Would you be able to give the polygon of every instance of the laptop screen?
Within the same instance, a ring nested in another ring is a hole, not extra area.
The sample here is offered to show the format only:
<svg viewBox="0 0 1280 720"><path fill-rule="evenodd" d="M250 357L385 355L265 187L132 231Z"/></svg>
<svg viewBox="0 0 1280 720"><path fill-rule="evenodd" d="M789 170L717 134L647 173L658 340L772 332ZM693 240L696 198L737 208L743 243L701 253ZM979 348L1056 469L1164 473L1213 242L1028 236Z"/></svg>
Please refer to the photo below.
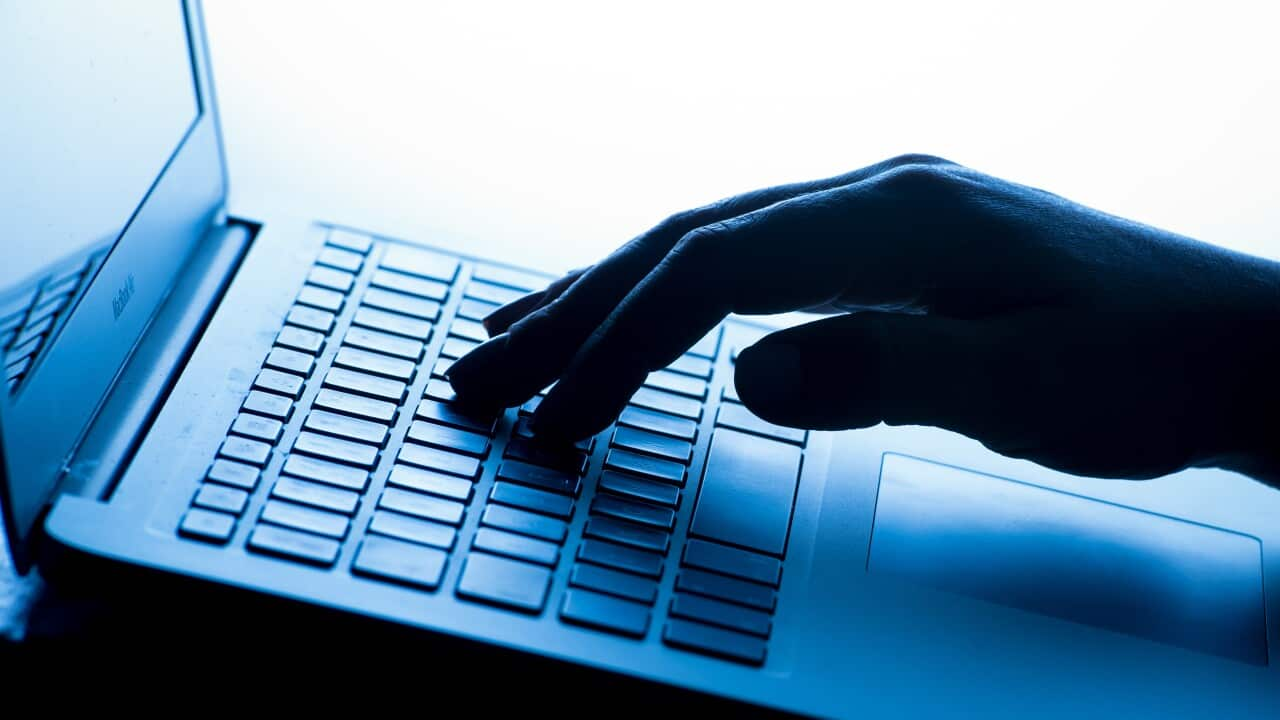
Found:
<svg viewBox="0 0 1280 720"><path fill-rule="evenodd" d="M225 195L224 176L204 57L198 5L180 0L131 0L119 3L58 2L0 2L0 114L4 119L0 140L0 359L0 488L5 529L11 541L25 539L62 475L73 470L74 453L118 374L182 271L185 262L219 212ZM21 560L20 542L14 542L13 552Z"/></svg>
<svg viewBox="0 0 1280 720"><path fill-rule="evenodd" d="M197 116L198 110L182 5L175 0L109 3L11 3L4 9L4 41L0 43L0 97L4 97L6 125L0 136L0 155L6 168L0 175L0 197L5 199L3 260L0 264L0 334L3 340L6 390L16 390L52 337L59 317L67 315L98 264L111 248Z"/></svg>

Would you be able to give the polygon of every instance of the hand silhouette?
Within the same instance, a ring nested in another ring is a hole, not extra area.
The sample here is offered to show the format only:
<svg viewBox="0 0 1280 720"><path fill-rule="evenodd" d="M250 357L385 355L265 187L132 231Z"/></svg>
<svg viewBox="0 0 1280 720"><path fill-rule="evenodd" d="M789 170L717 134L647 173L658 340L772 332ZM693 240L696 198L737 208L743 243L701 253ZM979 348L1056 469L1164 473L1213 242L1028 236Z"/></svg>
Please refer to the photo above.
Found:
<svg viewBox="0 0 1280 720"><path fill-rule="evenodd" d="M970 436L996 451L1074 473L1145 479L1194 465L1223 465L1275 483L1280 464L1280 266L1086 208L1050 193L998 179L938 158L911 154L834 178L756 191L673 216L600 261L496 312L486 322L495 337L453 365L449 376L461 398L492 405L513 406L558 380L532 420L536 434L574 439L599 431L613 420L650 371L666 366L730 313L757 314L804 310L838 314L771 334L739 354L735 381L743 402L759 416L774 423L818 429L861 428L879 423L935 425Z"/></svg>

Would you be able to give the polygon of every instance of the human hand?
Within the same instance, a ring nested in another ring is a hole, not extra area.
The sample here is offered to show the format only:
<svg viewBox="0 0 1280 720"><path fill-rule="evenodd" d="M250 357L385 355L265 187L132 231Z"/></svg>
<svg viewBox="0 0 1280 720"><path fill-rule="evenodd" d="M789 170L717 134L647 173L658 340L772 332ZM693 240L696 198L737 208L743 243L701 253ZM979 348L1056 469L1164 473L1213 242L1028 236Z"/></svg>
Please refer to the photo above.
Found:
<svg viewBox="0 0 1280 720"><path fill-rule="evenodd" d="M998 452L1074 473L1114 477L1148 478L1198 464L1230 467L1276 483L1280 476L1280 378L1280 266L1101 213L1040 190L1000 180L935 157L903 156L835 178L756 191L673 216L591 267L498 311L486 323L497 336L454 364L449 376L461 398L492 405L515 406L558 379L532 420L536 434L575 439L601 430L614 419L649 372L666 366L730 313L757 314L807 310L840 314L771 334L739 354L735 381L743 403L773 423L818 429L862 428L879 423L934 425L965 434Z"/></svg>

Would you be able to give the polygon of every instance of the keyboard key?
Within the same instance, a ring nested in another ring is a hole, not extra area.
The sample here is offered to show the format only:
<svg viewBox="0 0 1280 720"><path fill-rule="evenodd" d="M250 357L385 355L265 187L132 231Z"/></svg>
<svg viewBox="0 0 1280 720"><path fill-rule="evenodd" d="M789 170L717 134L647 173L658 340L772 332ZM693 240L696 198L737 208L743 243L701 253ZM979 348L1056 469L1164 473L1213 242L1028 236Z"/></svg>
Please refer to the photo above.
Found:
<svg viewBox="0 0 1280 720"><path fill-rule="evenodd" d="M288 474L360 492L364 491L369 479L369 471L295 454L286 459L282 472Z"/></svg>
<svg viewBox="0 0 1280 720"><path fill-rule="evenodd" d="M697 433L697 425L693 420L634 406L626 406L618 420L619 425L641 429L693 442Z"/></svg>
<svg viewBox="0 0 1280 720"><path fill-rule="evenodd" d="M380 288L369 288L365 293L362 299L362 305L414 317L429 322L435 322L439 318L441 307L438 302Z"/></svg>
<svg viewBox="0 0 1280 720"><path fill-rule="evenodd" d="M220 456L259 466L265 465L270 454L271 446L262 442L236 436L229 436L224 441L219 452Z"/></svg>
<svg viewBox="0 0 1280 720"><path fill-rule="evenodd" d="M530 419L527 417L519 417L513 429L513 435L515 435L538 442L530 428ZM573 442L571 447L581 452L588 453L593 449L595 439L594 436Z"/></svg>
<svg viewBox="0 0 1280 720"><path fill-rule="evenodd" d="M261 521L291 527L296 529L336 538L345 537L349 522L347 517L340 515L279 500L273 499L266 503L261 516Z"/></svg>
<svg viewBox="0 0 1280 720"><path fill-rule="evenodd" d="M695 595L675 594L670 607L670 616L687 618L762 637L768 637L771 631L771 618L767 613Z"/></svg>
<svg viewBox="0 0 1280 720"><path fill-rule="evenodd" d="M755 434L803 445L806 438L806 431L799 428L793 428L776 425L763 420L751 413L745 406L731 403L721 405L716 420L717 426L729 427Z"/></svg>
<svg viewBox="0 0 1280 720"><path fill-rule="evenodd" d="M474 320L481 321L500 307L500 305L469 298L463 300L459 306L457 313L458 317Z"/></svg>
<svg viewBox="0 0 1280 720"><path fill-rule="evenodd" d="M693 399L646 387L642 387L635 392L631 399L631 404L640 407L676 415L693 420L700 420L702 413L702 403Z"/></svg>
<svg viewBox="0 0 1280 720"><path fill-rule="evenodd" d="M488 264L477 263L473 271L473 279L528 292L543 288L549 284L550 280L542 276L527 272Z"/></svg>
<svg viewBox="0 0 1280 720"><path fill-rule="evenodd" d="M308 284L303 286L297 297L296 302L337 314L341 309L345 301L345 294L336 291Z"/></svg>
<svg viewBox="0 0 1280 720"><path fill-rule="evenodd" d="M449 405L432 399L424 399L419 403L416 415L420 418L449 426L483 433L492 436L497 423L497 418L492 416L484 417L478 414L472 414L454 405Z"/></svg>
<svg viewBox="0 0 1280 720"><path fill-rule="evenodd" d="M393 422L397 411L397 406L391 403L362 396L325 388L318 393L314 401L315 407L323 408L378 421L389 424Z"/></svg>
<svg viewBox="0 0 1280 720"><path fill-rule="evenodd" d="M525 292L492 284L474 280L468 284L465 293L465 297L471 298L500 305L505 305L524 296Z"/></svg>
<svg viewBox="0 0 1280 720"><path fill-rule="evenodd" d="M424 421L414 421L408 432L408 439L413 441L478 457L482 457L488 453L490 443L488 436Z"/></svg>
<svg viewBox="0 0 1280 720"><path fill-rule="evenodd" d="M481 466L480 461L475 458L407 442L401 449L398 458L402 462L471 479L476 478L479 474Z"/></svg>
<svg viewBox="0 0 1280 720"><path fill-rule="evenodd" d="M24 345L11 348L7 357L12 358L22 358L21 362L27 363L21 368L16 370L17 363L10 363L7 367L9 377L13 377L23 372L29 364L30 358L37 353L43 342L43 338L38 337L31 340Z"/></svg>
<svg viewBox="0 0 1280 720"><path fill-rule="evenodd" d="M264 441L273 444L279 439L283 429L283 424L277 420L246 413L239 413L231 427L231 432Z"/></svg>
<svg viewBox="0 0 1280 720"><path fill-rule="evenodd" d="M179 530L182 535L193 538L218 543L224 543L228 541L233 533L236 519L233 515L197 508L192 508L186 513L181 522Z"/></svg>
<svg viewBox="0 0 1280 720"><path fill-rule="evenodd" d="M335 367L330 369L326 375L324 382L326 386L338 388L390 401L398 404L403 400L406 390L405 383L395 380L375 376L351 370Z"/></svg>
<svg viewBox="0 0 1280 720"><path fill-rule="evenodd" d="M670 532L674 525L675 515L674 511L668 508L639 503L605 494L596 496L592 503L591 512L596 515L601 515Z"/></svg>
<svg viewBox="0 0 1280 720"><path fill-rule="evenodd" d="M311 268L306 281L313 285L334 290L344 294L349 292L354 283L355 277L352 273L321 266Z"/></svg>
<svg viewBox="0 0 1280 720"><path fill-rule="evenodd" d="M700 401L705 400L707 393L707 384L704 380L664 370L650 372L645 381L646 386L694 398Z"/></svg>
<svg viewBox="0 0 1280 720"><path fill-rule="evenodd" d="M628 498L675 508L679 505L680 489L667 483L658 482L611 471L604 471L598 483L601 490Z"/></svg>
<svg viewBox="0 0 1280 720"><path fill-rule="evenodd" d="M389 484L450 498L464 503L469 502L474 486L470 480L410 466L397 464L393 468L388 480Z"/></svg>
<svg viewBox="0 0 1280 720"><path fill-rule="evenodd" d="M712 597L769 612L773 612L776 602L776 594L773 589L757 584L694 569L683 568L677 576L675 590L695 593Z"/></svg>
<svg viewBox="0 0 1280 720"><path fill-rule="evenodd" d="M611 443L614 447L620 447L640 453L669 459L686 465L692 457L693 445L685 441L628 427L619 427L615 430Z"/></svg>
<svg viewBox="0 0 1280 720"><path fill-rule="evenodd" d="M567 622L636 638L643 637L648 628L650 613L647 607L629 601L578 589L571 589L566 591L560 612L560 617Z"/></svg>
<svg viewBox="0 0 1280 720"><path fill-rule="evenodd" d="M356 312L353 319L354 324L385 332L403 336L425 342L429 340L433 327L432 323L399 314L362 306Z"/></svg>
<svg viewBox="0 0 1280 720"><path fill-rule="evenodd" d="M765 658L766 644L764 640L734 632L678 619L670 619L663 633L663 640L667 645L757 666L763 664Z"/></svg>
<svg viewBox="0 0 1280 720"><path fill-rule="evenodd" d="M572 586L586 588L650 604L654 602L657 596L658 585L655 581L593 565L579 563L574 566L569 581Z"/></svg>
<svg viewBox="0 0 1280 720"><path fill-rule="evenodd" d="M581 474L585 472L588 459L585 454L570 447L553 447L525 438L517 436L511 438L503 455L519 460L570 474Z"/></svg>
<svg viewBox="0 0 1280 720"><path fill-rule="evenodd" d="M242 512L248 500L249 494L243 490L212 483L202 484L193 501L194 505L237 515Z"/></svg>
<svg viewBox="0 0 1280 720"><path fill-rule="evenodd" d="M776 587L779 585L782 569L781 562L775 558L696 539L689 539L685 545L683 560L684 565L710 570Z"/></svg>
<svg viewBox="0 0 1280 720"><path fill-rule="evenodd" d="M559 548L556 544L485 527L477 530L472 547L488 552L553 567L557 562L559 555Z"/></svg>
<svg viewBox="0 0 1280 720"><path fill-rule="evenodd" d="M567 520L572 515L574 500L565 496L510 483L498 481L493 484L489 496L490 502L500 503Z"/></svg>
<svg viewBox="0 0 1280 720"><path fill-rule="evenodd" d="M282 396L255 390L248 394L243 405L243 409L262 415L273 417L282 420L287 420L291 414L293 405L291 400Z"/></svg>
<svg viewBox="0 0 1280 720"><path fill-rule="evenodd" d="M446 378L449 370L454 362L453 359L447 358L438 358L433 365L431 374L433 378Z"/></svg>
<svg viewBox="0 0 1280 720"><path fill-rule="evenodd" d="M683 355L666 368L670 371L687 375L705 380L710 380L713 369L713 363L707 359L690 355Z"/></svg>
<svg viewBox="0 0 1280 720"><path fill-rule="evenodd" d="M293 446L294 451L339 461L370 469L377 465L378 447L304 431L299 434Z"/></svg>
<svg viewBox="0 0 1280 720"><path fill-rule="evenodd" d="M13 342L15 345L20 346L37 340L46 334L52 327L54 318L50 317L33 324L29 323ZM34 352L24 352L20 354L34 354ZM34 343L37 347L40 343Z"/></svg>
<svg viewBox="0 0 1280 720"><path fill-rule="evenodd" d="M455 528L431 521L423 520L398 513L382 510L376 510L369 527L369 532L385 535L422 544L441 548L445 550L451 550L455 541L457 532Z"/></svg>
<svg viewBox="0 0 1280 720"><path fill-rule="evenodd" d="M272 496L298 503L349 515L354 514L359 503L360 495L351 491L283 475L272 488Z"/></svg>
<svg viewBox="0 0 1280 720"><path fill-rule="evenodd" d="M336 316L330 312L300 305L295 305L290 310L286 318L288 323L322 333L326 335L331 331Z"/></svg>
<svg viewBox="0 0 1280 720"><path fill-rule="evenodd" d="M363 264L364 258L363 254L333 247L325 247L320 252L317 259L317 264L334 268L354 273L358 272Z"/></svg>
<svg viewBox="0 0 1280 720"><path fill-rule="evenodd" d="M449 285L433 280L425 279L387 270L377 270L370 283L374 286L437 301L442 301L446 299L449 289Z"/></svg>
<svg viewBox="0 0 1280 720"><path fill-rule="evenodd" d="M433 590L439 585L444 572L447 556L445 552L435 549L376 535L372 535L365 538L352 565L352 571L357 574L411 585Z"/></svg>
<svg viewBox="0 0 1280 720"><path fill-rule="evenodd" d="M720 428L713 436L689 533L697 536L781 557L785 551L793 501L798 483L802 452L798 447Z"/></svg>
<svg viewBox="0 0 1280 720"><path fill-rule="evenodd" d="M301 393L304 383L304 379L292 374L270 369L263 369L257 375L254 382L254 387L296 399Z"/></svg>
<svg viewBox="0 0 1280 720"><path fill-rule="evenodd" d="M489 334L482 324L478 322L462 319L455 319L450 327L449 334L452 336L472 340L481 343L489 339Z"/></svg>
<svg viewBox="0 0 1280 720"><path fill-rule="evenodd" d="M307 429L360 441L380 446L384 443L388 432L387 426L379 423L354 418L322 410L315 409L307 417L303 426Z"/></svg>
<svg viewBox="0 0 1280 720"><path fill-rule="evenodd" d="M605 466L610 469L619 470L648 477L683 486L685 473L684 465L672 461L636 454L628 451L614 448L610 450L606 458Z"/></svg>
<svg viewBox="0 0 1280 720"><path fill-rule="evenodd" d="M383 492L379 503L379 507L434 521L456 526L461 523L465 508L464 504L415 492L394 488L387 488Z"/></svg>
<svg viewBox="0 0 1280 720"><path fill-rule="evenodd" d="M421 357L424 347L422 342L357 326L353 326L348 329L344 339L344 344L394 356L416 363Z"/></svg>
<svg viewBox="0 0 1280 720"><path fill-rule="evenodd" d="M372 246L372 239L366 235L361 234L346 230L331 227L326 241L329 245L349 250L366 255Z"/></svg>
<svg viewBox="0 0 1280 720"><path fill-rule="evenodd" d="M491 603L534 614L541 612L544 606L552 572L542 567L473 551L466 559L456 591L459 597Z"/></svg>
<svg viewBox="0 0 1280 720"><path fill-rule="evenodd" d="M449 403L456 402L456 394L452 386L448 381L436 379L432 379L428 383L424 390L425 397Z"/></svg>
<svg viewBox="0 0 1280 720"><path fill-rule="evenodd" d="M714 360L717 355L723 330L723 326L718 326L701 339L692 347L687 351L687 354Z"/></svg>
<svg viewBox="0 0 1280 720"><path fill-rule="evenodd" d="M449 337L445 342L440 352L441 356L446 358L455 359L462 357L470 352L480 345L480 343L458 337Z"/></svg>
<svg viewBox="0 0 1280 720"><path fill-rule="evenodd" d="M665 532L601 516L592 516L588 521L584 529L584 535L662 554L666 553L669 546L670 536Z"/></svg>
<svg viewBox="0 0 1280 720"><path fill-rule="evenodd" d="M260 472L256 467L225 459L216 459L212 465L207 475L209 480L250 491L255 490Z"/></svg>
<svg viewBox="0 0 1280 720"><path fill-rule="evenodd" d="M513 460L506 460L500 466L496 477L500 479L532 486L575 497L579 494L581 483L579 477L574 475Z"/></svg>
<svg viewBox="0 0 1280 720"><path fill-rule="evenodd" d="M425 249L399 244L389 244L380 262L381 267L413 275L435 279L447 283L452 283L456 276L460 262L455 258Z"/></svg>
<svg viewBox="0 0 1280 720"><path fill-rule="evenodd" d="M248 546L250 550L284 557L321 566L330 566L336 561L340 548L340 543L336 540L272 525L259 525L253 531L249 539Z"/></svg>
<svg viewBox="0 0 1280 720"><path fill-rule="evenodd" d="M415 364L407 360L351 347L345 346L340 348L334 360L335 365L341 366L374 374L389 377L406 382L411 382L415 371Z"/></svg>
<svg viewBox="0 0 1280 720"><path fill-rule="evenodd" d="M287 347L317 355L323 348L325 336L321 333L286 324L278 334L276 340L276 345Z"/></svg>
<svg viewBox="0 0 1280 720"><path fill-rule="evenodd" d="M543 395L536 395L524 403L519 409L519 415L531 415L535 413L543 398Z"/></svg>
<svg viewBox="0 0 1280 720"><path fill-rule="evenodd" d="M622 546L596 539L586 539L580 543L577 556L582 561L613 568L656 579L661 576L663 567L663 556L657 554Z"/></svg>
<svg viewBox="0 0 1280 720"><path fill-rule="evenodd" d="M567 535L567 526L564 522L548 517L501 505L489 505L482 513L481 524L561 544Z"/></svg>
<svg viewBox="0 0 1280 720"><path fill-rule="evenodd" d="M67 293L48 300L34 307L26 321L27 330L23 331L27 338L47 332L51 327L55 316L69 304L72 294Z"/></svg>
<svg viewBox="0 0 1280 720"><path fill-rule="evenodd" d="M305 376L309 375L315 363L315 359L311 354L285 348L275 347L269 353L264 364L267 366Z"/></svg>

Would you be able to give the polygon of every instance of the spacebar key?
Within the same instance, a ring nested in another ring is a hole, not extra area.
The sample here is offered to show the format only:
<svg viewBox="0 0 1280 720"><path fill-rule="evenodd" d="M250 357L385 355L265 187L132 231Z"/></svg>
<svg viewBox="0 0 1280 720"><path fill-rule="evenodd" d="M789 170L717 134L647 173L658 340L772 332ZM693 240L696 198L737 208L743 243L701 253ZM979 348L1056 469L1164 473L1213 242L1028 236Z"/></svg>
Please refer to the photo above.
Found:
<svg viewBox="0 0 1280 720"><path fill-rule="evenodd" d="M691 527L691 534L777 556L784 553L801 462L801 449L795 446L718 427L714 433Z"/></svg>

